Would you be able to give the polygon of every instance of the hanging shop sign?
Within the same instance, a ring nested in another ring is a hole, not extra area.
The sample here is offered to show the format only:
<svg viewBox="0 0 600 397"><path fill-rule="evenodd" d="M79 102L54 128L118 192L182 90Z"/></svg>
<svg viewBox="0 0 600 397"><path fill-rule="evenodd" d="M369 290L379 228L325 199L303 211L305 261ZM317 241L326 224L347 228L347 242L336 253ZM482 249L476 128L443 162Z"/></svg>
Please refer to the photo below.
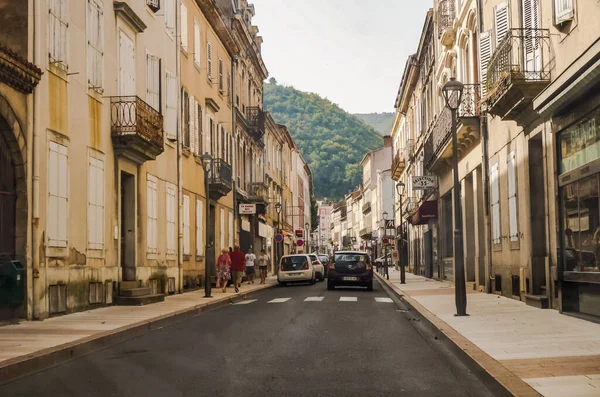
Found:
<svg viewBox="0 0 600 397"><path fill-rule="evenodd" d="M243 215L252 215L256 214L256 204L239 204L239 213Z"/></svg>
<svg viewBox="0 0 600 397"><path fill-rule="evenodd" d="M418 190L435 189L437 186L437 177L433 176L412 176L412 184L413 190Z"/></svg>

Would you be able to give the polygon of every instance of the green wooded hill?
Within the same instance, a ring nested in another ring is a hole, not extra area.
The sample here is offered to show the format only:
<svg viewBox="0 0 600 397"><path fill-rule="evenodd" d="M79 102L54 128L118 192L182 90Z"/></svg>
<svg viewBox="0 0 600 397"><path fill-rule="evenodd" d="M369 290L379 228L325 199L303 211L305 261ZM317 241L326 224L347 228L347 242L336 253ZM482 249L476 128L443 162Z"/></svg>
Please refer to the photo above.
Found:
<svg viewBox="0 0 600 397"><path fill-rule="evenodd" d="M297 145L304 159L308 162L313 175L314 193L317 198L341 199L361 182L362 174L360 163L367 151L382 147L382 137L374 129L328 100L313 93L302 92L290 86L279 85L272 79L264 85L264 106L277 123L286 125Z"/></svg>
<svg viewBox="0 0 600 397"><path fill-rule="evenodd" d="M384 112L380 113L359 113L353 114L356 116L367 124L371 126L383 136L391 134L391 130L393 125L395 114L390 112Z"/></svg>

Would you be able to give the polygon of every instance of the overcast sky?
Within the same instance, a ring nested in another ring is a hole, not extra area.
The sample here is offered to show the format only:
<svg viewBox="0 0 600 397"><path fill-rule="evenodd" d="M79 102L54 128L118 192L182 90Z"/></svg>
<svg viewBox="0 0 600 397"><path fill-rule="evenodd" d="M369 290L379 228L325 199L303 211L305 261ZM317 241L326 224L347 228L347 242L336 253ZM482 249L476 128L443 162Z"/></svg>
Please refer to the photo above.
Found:
<svg viewBox="0 0 600 397"><path fill-rule="evenodd" d="M351 113L391 112L407 57L416 51L427 10L434 2L429 0L251 0L257 12L252 22L258 26L264 41L262 53L271 78L275 77L279 84L291 85L303 91L315 92L329 99Z"/></svg>

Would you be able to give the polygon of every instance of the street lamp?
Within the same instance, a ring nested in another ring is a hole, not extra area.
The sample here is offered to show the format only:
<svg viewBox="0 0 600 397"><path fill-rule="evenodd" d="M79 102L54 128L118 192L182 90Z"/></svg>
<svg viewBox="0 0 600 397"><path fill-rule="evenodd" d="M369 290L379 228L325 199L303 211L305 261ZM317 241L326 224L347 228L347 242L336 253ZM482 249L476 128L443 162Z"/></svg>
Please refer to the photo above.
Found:
<svg viewBox="0 0 600 397"><path fill-rule="evenodd" d="M460 106L464 88L463 84L452 77L444 86L442 90L446 107L451 111L452 117L453 177L454 189L454 251L455 273L455 290L456 316L466 316L466 303L467 305L465 278L462 227L462 212L460 200L460 183L458 173L457 121L457 111Z"/></svg>
<svg viewBox="0 0 600 397"><path fill-rule="evenodd" d="M205 298L211 298L211 287L212 289L211 271L212 263L208 263L212 261L210 248L212 243L210 240L211 233L209 231L210 224L209 223L209 200L210 195L209 174L212 170L213 158L207 151L201 157L202 165L204 172L204 180L206 196L205 215L205 228L206 232L205 247L205 270L204 279Z"/></svg>
<svg viewBox="0 0 600 397"><path fill-rule="evenodd" d="M389 281L388 260L388 244L384 242L384 271L387 278ZM388 212L384 211L382 215L383 215L384 225L384 231L383 235L384 239L387 239L387 226Z"/></svg>
<svg viewBox="0 0 600 397"><path fill-rule="evenodd" d="M310 226L308 222L306 222L304 226L305 226L306 235L305 236L305 244L307 248L306 249L306 253L309 253L310 249L311 251L310 244L310 234L309 236L310 231L309 228Z"/></svg>
<svg viewBox="0 0 600 397"><path fill-rule="evenodd" d="M405 275L405 265L403 262L404 235L403 224L403 211L402 198L405 186L405 185L401 180L396 184L396 188L399 199L400 223L399 222L400 237L398 241L399 262L400 272L400 280L401 284L406 284Z"/></svg>
<svg viewBox="0 0 600 397"><path fill-rule="evenodd" d="M278 214L278 234L282 234L282 227L280 215L281 214L282 204L278 201L275 206L276 213ZM277 264L279 264L281 257L283 254L283 240L279 243L277 243ZM275 266L275 272L273 273L278 273L279 269L279 266Z"/></svg>

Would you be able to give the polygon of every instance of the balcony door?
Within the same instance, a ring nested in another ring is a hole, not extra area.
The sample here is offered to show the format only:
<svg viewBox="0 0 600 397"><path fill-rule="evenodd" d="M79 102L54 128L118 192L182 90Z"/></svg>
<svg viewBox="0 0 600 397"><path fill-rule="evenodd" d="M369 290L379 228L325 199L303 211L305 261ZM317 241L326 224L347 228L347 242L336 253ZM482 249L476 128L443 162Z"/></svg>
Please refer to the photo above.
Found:
<svg viewBox="0 0 600 397"><path fill-rule="evenodd" d="M539 0L522 0L522 7L524 35L523 49L524 53L525 77L526 80L536 80L540 79L541 66L541 41L539 29L540 29L540 23Z"/></svg>
<svg viewBox="0 0 600 397"><path fill-rule="evenodd" d="M135 48L134 41L124 32L120 30L119 43L119 96L132 96L136 94L135 54Z"/></svg>

